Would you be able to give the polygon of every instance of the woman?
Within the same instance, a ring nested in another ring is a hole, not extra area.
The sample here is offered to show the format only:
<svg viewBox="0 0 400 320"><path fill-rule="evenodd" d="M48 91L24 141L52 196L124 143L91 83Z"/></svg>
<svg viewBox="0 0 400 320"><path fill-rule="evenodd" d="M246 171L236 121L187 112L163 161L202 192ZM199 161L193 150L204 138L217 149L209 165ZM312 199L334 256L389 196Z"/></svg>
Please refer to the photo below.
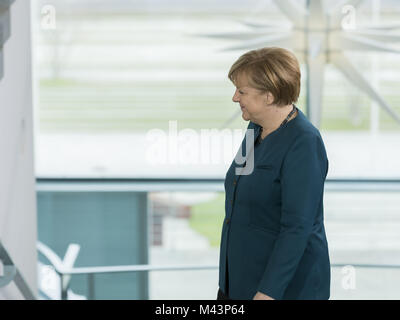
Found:
<svg viewBox="0 0 400 320"><path fill-rule="evenodd" d="M323 141L319 132L308 120L301 110L294 105L299 96L301 75L298 61L292 53L282 48L263 48L245 53L234 63L229 72L229 78L237 88L232 100L240 105L243 119L249 121L248 130L253 129L255 141L246 141L247 134L243 141L241 149L245 150L245 142L252 144L252 157L245 156L255 162L248 164L253 171L249 174L237 174L238 165L234 160L225 177L225 215L221 238L218 299L330 299L330 263L323 217L323 198L324 184L328 169L328 161Z"/></svg>

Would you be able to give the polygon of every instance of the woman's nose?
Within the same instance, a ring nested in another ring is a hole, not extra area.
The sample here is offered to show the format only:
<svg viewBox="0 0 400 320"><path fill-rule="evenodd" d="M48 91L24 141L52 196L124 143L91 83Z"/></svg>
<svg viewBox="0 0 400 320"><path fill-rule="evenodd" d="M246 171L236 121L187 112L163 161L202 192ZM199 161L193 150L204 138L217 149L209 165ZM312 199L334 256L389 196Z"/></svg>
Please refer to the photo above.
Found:
<svg viewBox="0 0 400 320"><path fill-rule="evenodd" d="M237 92L236 91L232 98L233 102L239 102L239 100Z"/></svg>

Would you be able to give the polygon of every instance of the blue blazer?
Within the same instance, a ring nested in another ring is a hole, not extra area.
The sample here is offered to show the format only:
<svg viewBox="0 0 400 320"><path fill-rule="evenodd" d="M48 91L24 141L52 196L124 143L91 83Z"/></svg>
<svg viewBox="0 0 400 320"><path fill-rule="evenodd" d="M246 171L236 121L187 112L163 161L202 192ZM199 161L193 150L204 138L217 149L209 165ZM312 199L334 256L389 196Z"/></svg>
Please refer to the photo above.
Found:
<svg viewBox="0 0 400 320"><path fill-rule="evenodd" d="M324 183L328 170L328 161L324 144L318 129L313 126L300 109L298 113L296 117L265 137L260 144L253 147L254 168L250 175L238 175L235 169L240 166L234 160L226 173L225 182L225 218L223 223L220 248L219 281L219 288L232 299L253 299L254 295L259 291L276 299L330 299L330 262L324 225L323 204ZM250 121L247 129L253 129L255 138L260 132L260 126ZM246 136L242 143L243 156L246 149Z"/></svg>

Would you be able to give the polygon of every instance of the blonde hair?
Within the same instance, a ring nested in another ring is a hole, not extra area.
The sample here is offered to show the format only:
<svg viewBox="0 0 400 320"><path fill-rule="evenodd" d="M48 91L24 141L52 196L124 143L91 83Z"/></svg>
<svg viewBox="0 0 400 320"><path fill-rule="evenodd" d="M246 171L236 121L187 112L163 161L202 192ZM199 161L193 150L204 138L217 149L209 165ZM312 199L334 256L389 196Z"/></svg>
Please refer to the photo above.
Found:
<svg viewBox="0 0 400 320"><path fill-rule="evenodd" d="M273 104L280 106L285 106L297 102L300 93L301 79L301 75L299 63L295 55L286 49L275 47L267 47L250 51L244 54L233 64L228 73L228 78L235 84L238 74L244 74L247 78L250 87L257 89L263 92L270 92L274 98Z"/></svg>

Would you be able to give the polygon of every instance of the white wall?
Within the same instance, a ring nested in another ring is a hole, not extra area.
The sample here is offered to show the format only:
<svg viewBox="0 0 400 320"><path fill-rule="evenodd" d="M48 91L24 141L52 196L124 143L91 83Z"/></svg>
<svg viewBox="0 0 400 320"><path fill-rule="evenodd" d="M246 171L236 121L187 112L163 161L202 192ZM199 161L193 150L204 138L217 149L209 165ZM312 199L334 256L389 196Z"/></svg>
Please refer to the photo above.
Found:
<svg viewBox="0 0 400 320"><path fill-rule="evenodd" d="M31 53L31 25L30 1L24 0L16 0L11 6L11 36L3 47L3 57L4 75L0 82L0 234L0 238L15 263L35 295L37 295L37 277L36 270L37 254L36 247L37 235L36 204L33 149L33 129ZM0 289L0 299L18 299L23 297L13 282L4 288Z"/></svg>

